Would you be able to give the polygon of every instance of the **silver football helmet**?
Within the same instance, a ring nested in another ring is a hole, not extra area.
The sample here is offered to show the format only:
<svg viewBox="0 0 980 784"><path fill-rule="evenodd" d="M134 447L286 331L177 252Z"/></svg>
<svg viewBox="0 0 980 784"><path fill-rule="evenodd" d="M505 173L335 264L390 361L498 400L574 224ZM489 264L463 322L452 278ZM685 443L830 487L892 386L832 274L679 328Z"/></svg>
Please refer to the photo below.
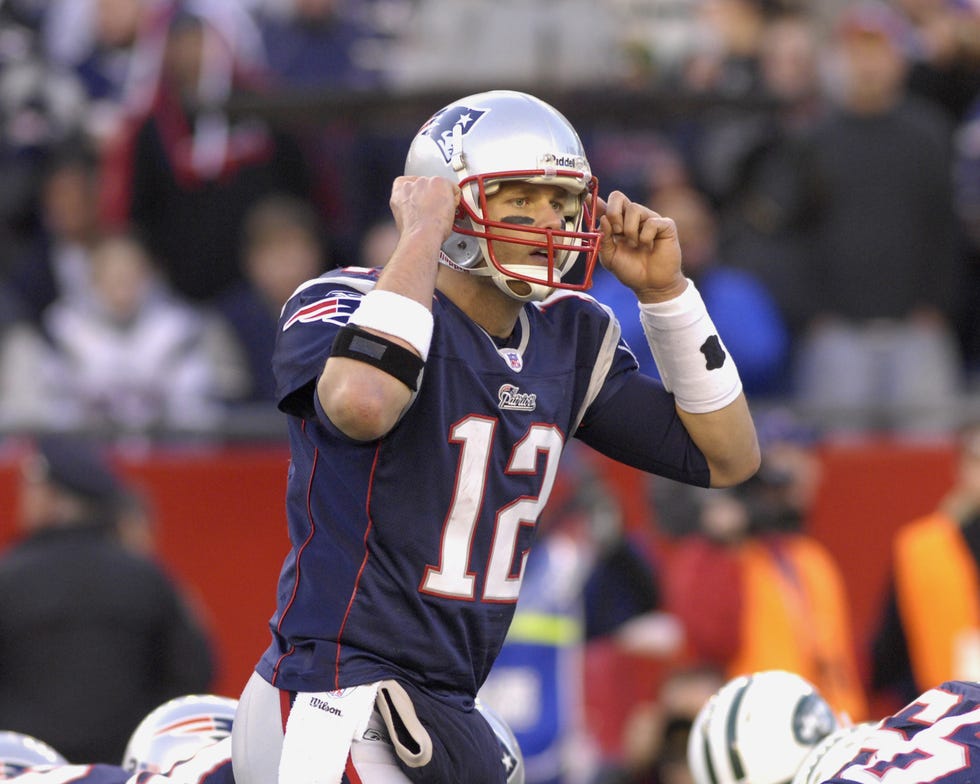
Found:
<svg viewBox="0 0 980 784"><path fill-rule="evenodd" d="M48 744L30 735L13 731L0 731L0 780L12 779L30 768L39 766L56 765L68 765L67 760Z"/></svg>
<svg viewBox="0 0 980 784"><path fill-rule="evenodd" d="M165 702L145 716L129 738L122 762L122 768L133 773L145 771L166 774L178 763L190 758L203 748L230 736L238 701L231 698L208 694L182 696Z"/></svg>
<svg viewBox="0 0 980 784"><path fill-rule="evenodd" d="M688 741L687 757L695 784L783 784L791 780L807 755L820 741L839 727L839 721L830 706L810 682L796 674L780 670L770 670L737 677L729 681L708 700L696 716Z"/></svg>
<svg viewBox="0 0 980 784"><path fill-rule="evenodd" d="M501 761L505 769L507 784L525 784L525 771L523 755L516 737L510 727L499 714L478 698L476 702L476 710L481 713L493 730L500 745L501 755Z"/></svg>
<svg viewBox="0 0 980 784"><path fill-rule="evenodd" d="M463 97L438 111L420 128L409 147L404 172L410 176L439 176L460 184L462 195L452 234L443 246L439 261L453 268L491 277L506 294L522 301L541 300L555 289L584 290L590 287L601 235L596 229L597 180L592 174L580 138L567 119L552 106L531 95L514 91L496 90ZM568 196L561 230L496 222L486 219L487 197L495 192L504 179L554 185L564 188ZM547 266L500 264L488 239L492 230L504 229L521 237L507 241L540 249L547 254ZM562 281L581 253L585 259L584 279L579 283Z"/></svg>

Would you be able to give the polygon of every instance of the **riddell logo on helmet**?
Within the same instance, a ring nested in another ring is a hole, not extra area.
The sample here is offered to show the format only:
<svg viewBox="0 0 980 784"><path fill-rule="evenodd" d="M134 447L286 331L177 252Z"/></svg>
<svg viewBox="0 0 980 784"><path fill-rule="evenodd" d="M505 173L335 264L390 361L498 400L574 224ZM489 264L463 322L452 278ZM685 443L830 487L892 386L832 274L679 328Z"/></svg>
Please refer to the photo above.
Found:
<svg viewBox="0 0 980 784"><path fill-rule="evenodd" d="M581 162L578 157L569 155L559 155L555 157L555 166L559 168L577 168L580 166Z"/></svg>

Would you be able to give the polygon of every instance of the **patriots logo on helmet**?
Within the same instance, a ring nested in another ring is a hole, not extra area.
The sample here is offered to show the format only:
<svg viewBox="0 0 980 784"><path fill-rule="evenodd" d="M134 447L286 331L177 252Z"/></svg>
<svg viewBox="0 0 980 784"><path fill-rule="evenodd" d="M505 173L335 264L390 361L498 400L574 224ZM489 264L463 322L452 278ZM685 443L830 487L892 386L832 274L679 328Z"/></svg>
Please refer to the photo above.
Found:
<svg viewBox="0 0 980 784"><path fill-rule="evenodd" d="M28 771L32 766L31 764L12 761L6 761L0 765L0 780L13 779Z"/></svg>
<svg viewBox="0 0 980 784"><path fill-rule="evenodd" d="M436 113L420 129L419 133L430 136L436 142L442 153L444 159L448 164L455 153L453 142L454 128L459 125L462 135L466 135L489 110L472 108L465 106L453 106Z"/></svg>
<svg viewBox="0 0 980 784"><path fill-rule="evenodd" d="M332 323L342 326L346 323L349 317L361 302L360 296L344 290L333 290L323 298L304 306L298 310L285 322L282 328L283 332L296 323L307 323L318 322Z"/></svg>
<svg viewBox="0 0 980 784"><path fill-rule="evenodd" d="M159 736L188 735L208 735L213 736L215 740L220 740L231 733L233 721L231 717L205 714L201 714L173 722L156 730L155 735Z"/></svg>

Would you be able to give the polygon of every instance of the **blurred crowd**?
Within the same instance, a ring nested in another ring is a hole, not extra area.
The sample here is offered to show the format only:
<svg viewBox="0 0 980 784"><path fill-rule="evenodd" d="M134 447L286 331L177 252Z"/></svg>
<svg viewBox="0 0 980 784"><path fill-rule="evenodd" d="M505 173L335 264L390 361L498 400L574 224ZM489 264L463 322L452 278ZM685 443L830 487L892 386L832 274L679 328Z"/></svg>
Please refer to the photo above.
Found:
<svg viewBox="0 0 980 784"><path fill-rule="evenodd" d="M269 363L279 307L297 284L337 264L383 264L396 238L387 208L389 187L422 116L414 116L412 96L444 90L447 97L500 86L544 93L578 125L604 193L619 187L679 222L687 275L696 280L756 402L790 403L829 434L874 431L945 434L967 416L980 382L980 5L974 0L810 1L798 0L563 0L541 4L480 0L1 0L0 5L0 152L5 178L0 207L0 430L63 428L142 434L226 432L236 422L276 421ZM633 302L599 269L594 293L615 308L643 363L646 352Z"/></svg>

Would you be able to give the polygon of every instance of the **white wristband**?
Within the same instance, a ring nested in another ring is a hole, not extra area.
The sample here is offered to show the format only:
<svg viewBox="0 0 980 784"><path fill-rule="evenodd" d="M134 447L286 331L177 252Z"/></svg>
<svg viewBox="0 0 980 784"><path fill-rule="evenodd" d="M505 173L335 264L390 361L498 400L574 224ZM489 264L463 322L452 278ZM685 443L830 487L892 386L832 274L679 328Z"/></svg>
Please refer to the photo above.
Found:
<svg viewBox="0 0 980 784"><path fill-rule="evenodd" d="M417 351L424 362L427 358L433 331L433 316L430 310L415 300L392 291L373 289L363 297L359 306L350 316L348 323L363 327L371 328L406 341Z"/></svg>
<svg viewBox="0 0 980 784"><path fill-rule="evenodd" d="M677 405L685 411L692 413L705 413L721 409L736 399L743 389L736 366L721 341L700 295L692 281L688 280L688 286L679 297L660 303L639 303L640 321L666 389L673 392Z"/></svg>

